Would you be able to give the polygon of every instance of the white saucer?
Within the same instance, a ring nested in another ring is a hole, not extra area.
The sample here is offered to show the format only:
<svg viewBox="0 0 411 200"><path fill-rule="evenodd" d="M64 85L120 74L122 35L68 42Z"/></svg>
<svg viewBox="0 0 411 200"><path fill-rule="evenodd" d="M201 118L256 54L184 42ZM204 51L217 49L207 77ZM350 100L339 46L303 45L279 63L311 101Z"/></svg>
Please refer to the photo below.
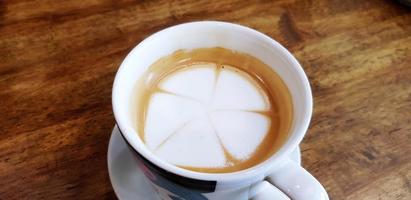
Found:
<svg viewBox="0 0 411 200"><path fill-rule="evenodd" d="M120 133L116 125L112 132L109 144L107 159L108 159L108 167L110 179L114 190L118 198L122 200L132 200L139 199L156 200L160 199L155 195L155 191L149 183L145 176L139 169L137 165L133 159L133 155L129 151L124 140L120 134ZM291 159L301 164L301 158L299 146L291 155Z"/></svg>

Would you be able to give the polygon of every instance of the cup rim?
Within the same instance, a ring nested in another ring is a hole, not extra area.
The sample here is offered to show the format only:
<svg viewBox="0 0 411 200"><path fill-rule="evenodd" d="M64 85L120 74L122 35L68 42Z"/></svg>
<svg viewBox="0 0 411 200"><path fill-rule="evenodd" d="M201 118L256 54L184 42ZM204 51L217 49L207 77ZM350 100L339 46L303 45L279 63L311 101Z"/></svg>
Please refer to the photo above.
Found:
<svg viewBox="0 0 411 200"><path fill-rule="evenodd" d="M307 77L302 67L293 55L284 47L276 41L268 36L254 29L241 25L227 22L215 21L196 21L176 25L163 29L147 37L131 50L121 64L116 74L112 90L112 105L115 119L119 128L128 142L135 151L155 165L165 170L177 175L193 179L212 181L232 183L243 180L256 179L263 179L270 172L297 147L302 140L308 128L311 119L312 111L312 95L310 85ZM195 26L199 27L210 26L221 26L228 27L237 31L247 32L271 44L271 46L282 53L292 64L296 72L296 76L303 82L304 88L304 97L307 105L304 110L301 124L295 125L294 132L290 134L295 136L288 139L282 147L269 158L261 163L245 170L227 173L205 173L192 171L181 168L166 162L157 157L146 148L130 139L130 132L123 128L127 123L119 117L116 111L120 105L116 94L119 90L119 73L124 70L128 64L127 61L135 51L143 46L148 41L162 34L168 34L166 33L185 26Z"/></svg>

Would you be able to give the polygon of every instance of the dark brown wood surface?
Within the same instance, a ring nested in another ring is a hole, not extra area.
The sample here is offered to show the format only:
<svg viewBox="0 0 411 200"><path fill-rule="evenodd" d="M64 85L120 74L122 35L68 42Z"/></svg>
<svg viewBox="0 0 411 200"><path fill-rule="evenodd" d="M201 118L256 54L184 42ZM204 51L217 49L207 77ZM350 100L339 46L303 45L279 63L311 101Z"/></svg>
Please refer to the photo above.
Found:
<svg viewBox="0 0 411 200"><path fill-rule="evenodd" d="M116 199L108 178L106 157L108 142L114 122L111 106L111 86L117 69L122 60L135 45L154 32L175 24L197 20L220 20L242 24L257 29L282 43L299 59L309 77L312 86L315 104L311 126L302 145L303 165L323 183L333 200L345 199L354 200L378 200L382 199L407 200L411 198L411 9L390 0L357 0L337 1L333 0L299 1L207 1L187 0L183 1L91 0L0 0L0 200L29 199Z"/></svg>

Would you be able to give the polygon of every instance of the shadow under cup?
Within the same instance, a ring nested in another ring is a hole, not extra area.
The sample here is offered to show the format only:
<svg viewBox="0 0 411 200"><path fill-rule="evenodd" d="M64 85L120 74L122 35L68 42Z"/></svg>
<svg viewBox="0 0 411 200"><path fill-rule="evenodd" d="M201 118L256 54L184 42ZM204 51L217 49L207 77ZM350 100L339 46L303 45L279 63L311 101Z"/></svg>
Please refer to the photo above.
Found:
<svg viewBox="0 0 411 200"><path fill-rule="evenodd" d="M121 65L117 73L114 83L112 97L114 114L119 128L126 140L135 151L145 159L159 168L174 174L194 179L227 182L237 182L243 180L247 182L262 178L274 169L276 165L296 148L302 139L308 127L312 110L312 99L310 87L306 76L296 59L281 45L267 36L249 28L233 24L221 22L193 22L168 28L154 34L143 41L130 52ZM281 148L265 161L246 170L222 174L201 173L180 168L166 162L155 156L145 145L136 132L132 106L133 94L136 83L152 64L159 59L181 49L213 48L211 47L221 47L252 55L272 68L281 78L288 88L292 98L293 110L293 118L288 139Z"/></svg>

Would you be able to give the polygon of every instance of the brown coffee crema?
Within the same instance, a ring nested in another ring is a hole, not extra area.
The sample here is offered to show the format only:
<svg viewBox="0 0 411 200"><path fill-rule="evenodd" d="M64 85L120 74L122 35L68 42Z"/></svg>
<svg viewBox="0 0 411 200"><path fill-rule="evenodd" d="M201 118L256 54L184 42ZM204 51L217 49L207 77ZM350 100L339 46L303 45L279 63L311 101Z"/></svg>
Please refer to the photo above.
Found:
<svg viewBox="0 0 411 200"><path fill-rule="evenodd" d="M173 95L173 93L160 88L159 85L164 79L184 70L189 70L199 64L206 63L214 63L216 78L224 67L228 67L231 71L235 71L246 79L252 79L252 83L256 85L260 93L264 95L268 103L268 109L264 110L250 110L246 111L257 113L266 117L270 123L267 133L252 154L245 159L237 159L222 145L227 162L226 166L220 167L193 167L181 165L176 166L186 169L199 172L216 173L228 173L243 170L255 166L269 158L272 155L283 145L289 135L293 117L293 107L290 93L286 85L275 71L270 67L258 59L248 54L243 53L219 47L212 48L202 48L191 50L179 50L158 60L150 66L143 78L139 80L135 89L135 94L133 98L131 108L135 111L132 116L135 121L135 126L140 138L146 143L146 123L147 113L153 94L163 93ZM240 145L248 145L246 144L237 144Z"/></svg>

